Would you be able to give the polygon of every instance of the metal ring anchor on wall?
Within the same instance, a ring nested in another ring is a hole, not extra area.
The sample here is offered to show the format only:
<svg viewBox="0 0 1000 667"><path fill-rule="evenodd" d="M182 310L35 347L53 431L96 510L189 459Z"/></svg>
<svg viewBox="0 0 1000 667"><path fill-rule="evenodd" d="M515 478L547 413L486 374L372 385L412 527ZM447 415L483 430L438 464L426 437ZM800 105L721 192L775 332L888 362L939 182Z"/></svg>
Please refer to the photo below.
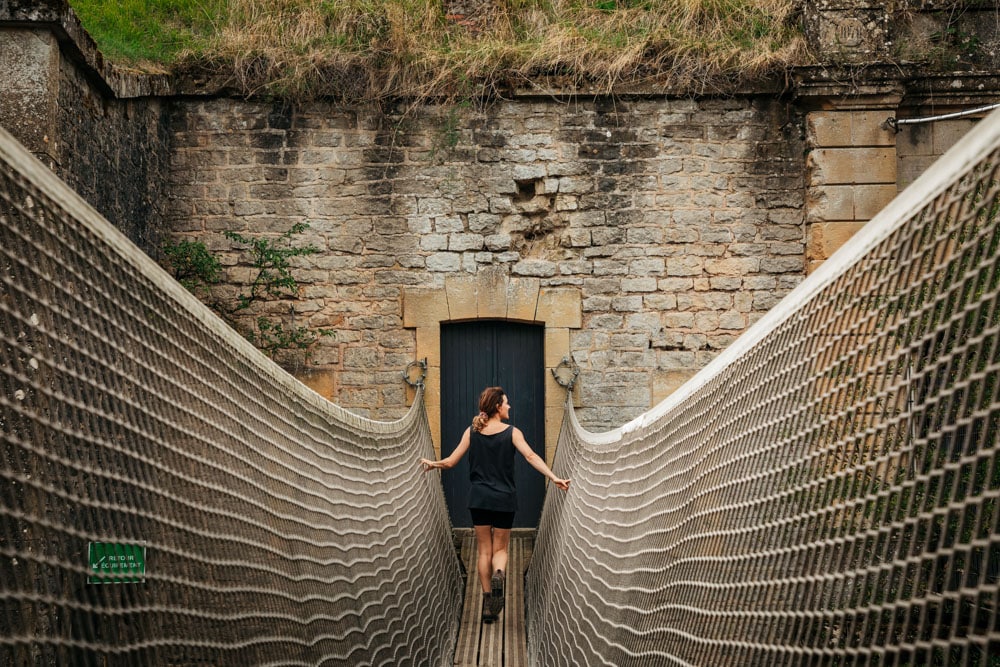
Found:
<svg viewBox="0 0 1000 667"><path fill-rule="evenodd" d="M560 362L555 368L550 370L556 382L567 389L568 391L572 391L580 372L579 366L574 362L568 356L564 356Z"/></svg>
<svg viewBox="0 0 1000 667"><path fill-rule="evenodd" d="M427 372L427 358L420 360L416 360L408 364L402 373L404 381L410 386L416 388L424 388L424 382ZM420 368L420 376L416 380L412 379L414 375L412 369Z"/></svg>

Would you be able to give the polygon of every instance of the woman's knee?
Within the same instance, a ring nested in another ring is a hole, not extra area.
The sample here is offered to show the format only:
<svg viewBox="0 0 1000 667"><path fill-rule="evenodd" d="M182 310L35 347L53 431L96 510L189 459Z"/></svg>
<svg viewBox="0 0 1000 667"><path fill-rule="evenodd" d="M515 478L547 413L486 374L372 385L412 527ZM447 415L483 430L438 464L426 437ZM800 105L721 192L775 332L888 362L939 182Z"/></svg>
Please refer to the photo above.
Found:
<svg viewBox="0 0 1000 667"><path fill-rule="evenodd" d="M492 537L492 550L494 553L498 551L507 551L509 544L511 531L508 529L494 529Z"/></svg>

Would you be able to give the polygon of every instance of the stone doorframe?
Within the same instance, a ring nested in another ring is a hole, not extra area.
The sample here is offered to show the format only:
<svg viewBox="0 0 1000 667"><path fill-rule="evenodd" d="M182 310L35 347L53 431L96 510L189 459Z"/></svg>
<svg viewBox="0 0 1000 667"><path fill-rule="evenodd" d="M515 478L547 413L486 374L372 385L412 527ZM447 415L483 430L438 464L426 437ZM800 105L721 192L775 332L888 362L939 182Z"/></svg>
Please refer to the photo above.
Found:
<svg viewBox="0 0 1000 667"><path fill-rule="evenodd" d="M570 329L581 329L582 303L579 289L572 287L541 287L538 278L513 277L501 271L485 270L477 274L448 277L441 288L405 288L403 294L403 327L416 329L416 359L426 359L428 367L425 383L425 403L435 450L440 457L441 441L440 369L441 364L440 331L442 323L486 319L538 324L544 325L545 400L545 450L548 463L552 463L564 413L565 389L556 382L551 372L564 358L570 356ZM415 390L408 389L408 404L413 400Z"/></svg>

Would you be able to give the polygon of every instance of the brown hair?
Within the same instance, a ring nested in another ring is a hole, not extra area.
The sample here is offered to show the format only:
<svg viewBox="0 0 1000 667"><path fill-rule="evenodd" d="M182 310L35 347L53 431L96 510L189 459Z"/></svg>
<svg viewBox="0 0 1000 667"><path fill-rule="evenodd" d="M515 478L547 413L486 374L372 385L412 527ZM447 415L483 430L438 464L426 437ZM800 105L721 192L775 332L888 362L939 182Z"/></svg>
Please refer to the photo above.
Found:
<svg viewBox="0 0 1000 667"><path fill-rule="evenodd" d="M490 418L497 413L504 400L505 393L503 389L497 386L484 389L480 396L479 403L480 413L473 419L472 428L477 432L481 432Z"/></svg>

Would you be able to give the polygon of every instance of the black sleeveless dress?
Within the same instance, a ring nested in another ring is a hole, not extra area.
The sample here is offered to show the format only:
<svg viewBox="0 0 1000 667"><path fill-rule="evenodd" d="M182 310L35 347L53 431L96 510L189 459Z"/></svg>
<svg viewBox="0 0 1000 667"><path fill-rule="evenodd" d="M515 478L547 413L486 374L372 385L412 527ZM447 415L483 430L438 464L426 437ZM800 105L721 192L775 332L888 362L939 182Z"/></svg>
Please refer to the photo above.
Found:
<svg viewBox="0 0 1000 667"><path fill-rule="evenodd" d="M485 435L472 430L470 436L470 477L471 483L469 508L506 512L515 512L517 508L514 475L514 459L515 449L512 439L513 427L508 425L506 429L493 435Z"/></svg>

